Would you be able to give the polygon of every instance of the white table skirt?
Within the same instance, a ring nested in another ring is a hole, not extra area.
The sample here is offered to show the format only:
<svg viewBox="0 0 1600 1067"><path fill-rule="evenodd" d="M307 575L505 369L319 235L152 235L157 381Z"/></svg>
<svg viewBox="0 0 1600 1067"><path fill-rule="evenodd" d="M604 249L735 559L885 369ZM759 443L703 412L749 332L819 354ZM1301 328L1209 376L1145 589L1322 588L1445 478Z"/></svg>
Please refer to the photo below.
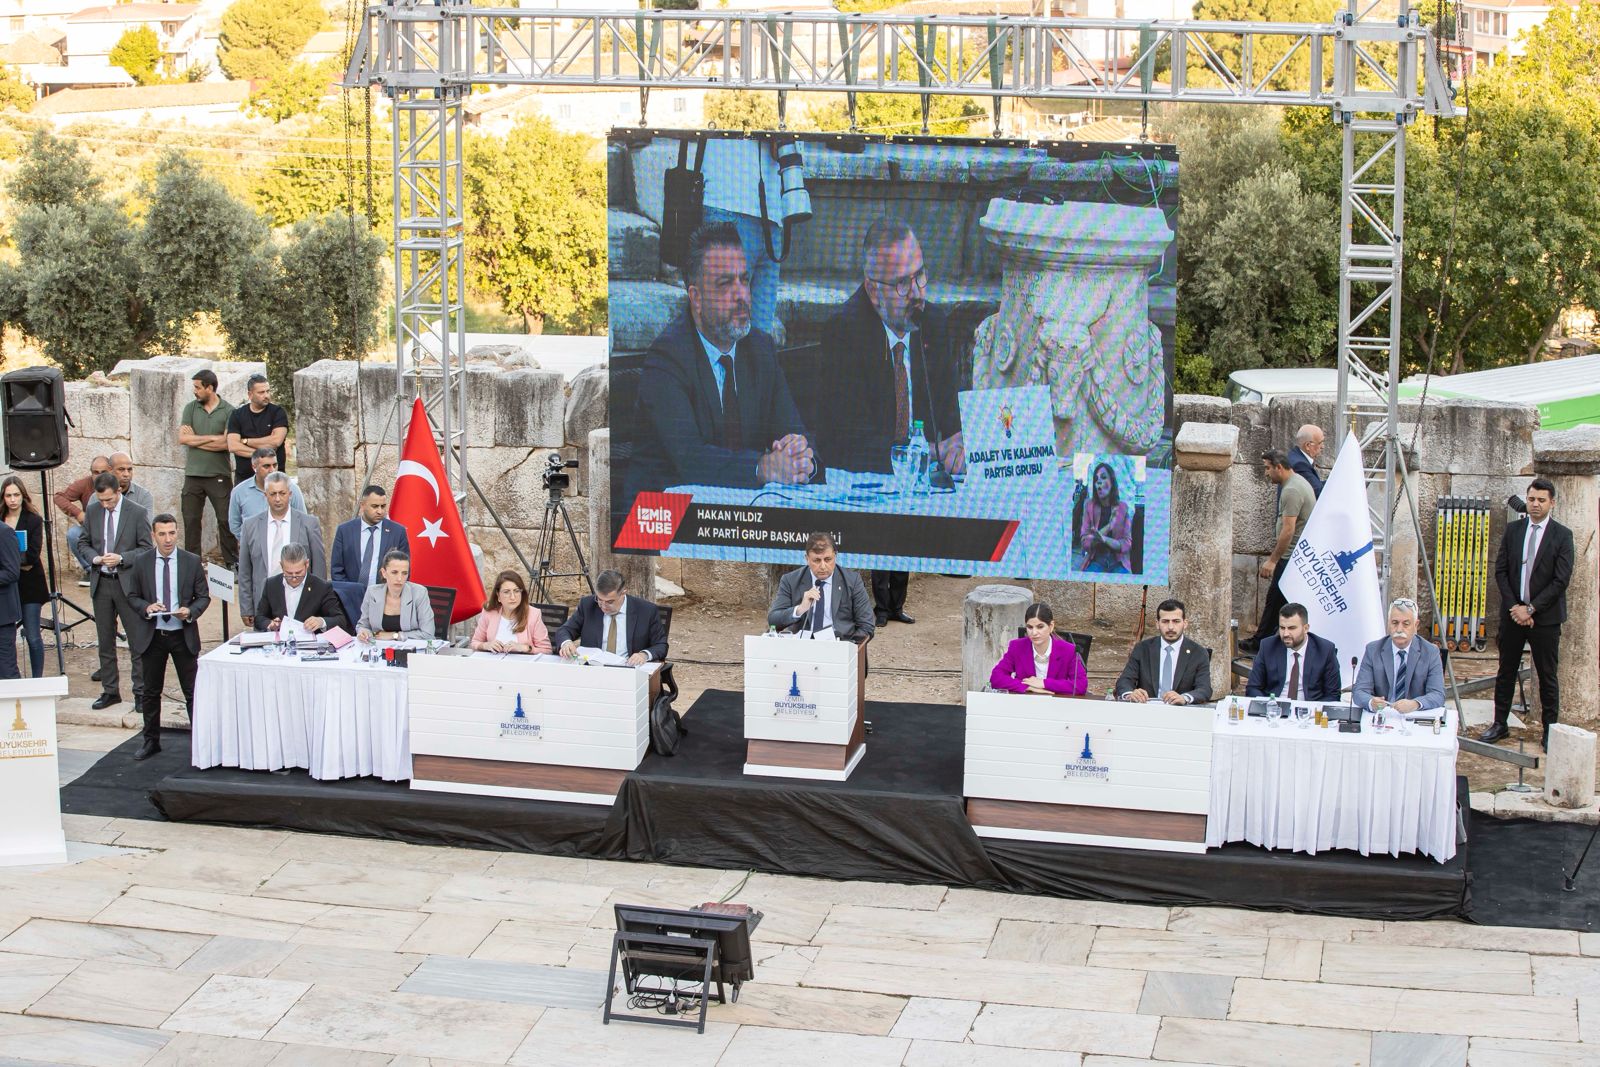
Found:
<svg viewBox="0 0 1600 1067"><path fill-rule="evenodd" d="M1396 731L1373 733L1368 715L1361 734L1339 733L1336 727L1302 729L1288 719L1273 727L1259 717L1231 726L1221 704L1214 717L1212 784L1206 844L1211 847L1242 840L1268 849L1290 849L1311 854L1332 849L1356 850L1362 854L1419 852L1443 863L1454 856L1457 847L1456 742L1453 712L1437 736L1429 725L1413 724L1409 737Z"/></svg>
<svg viewBox="0 0 1600 1067"><path fill-rule="evenodd" d="M392 782L411 778L406 670L359 663L356 643L350 644L339 662L309 663L263 651L248 651L236 656L224 645L200 657L195 690L191 761L196 768L224 766L263 770L304 768L317 780L373 775Z"/></svg>

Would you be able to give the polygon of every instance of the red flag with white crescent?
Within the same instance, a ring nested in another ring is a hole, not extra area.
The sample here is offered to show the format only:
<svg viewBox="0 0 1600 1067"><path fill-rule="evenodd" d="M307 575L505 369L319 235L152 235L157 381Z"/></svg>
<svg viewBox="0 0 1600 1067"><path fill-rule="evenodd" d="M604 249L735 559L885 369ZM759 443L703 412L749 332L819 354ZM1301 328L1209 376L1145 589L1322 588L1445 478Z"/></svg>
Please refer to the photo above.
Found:
<svg viewBox="0 0 1600 1067"><path fill-rule="evenodd" d="M454 588L457 593L450 622L459 622L478 614L486 598L456 503L446 478L428 415L420 397L414 403L392 495L390 518L406 527L411 553L410 581L430 586Z"/></svg>

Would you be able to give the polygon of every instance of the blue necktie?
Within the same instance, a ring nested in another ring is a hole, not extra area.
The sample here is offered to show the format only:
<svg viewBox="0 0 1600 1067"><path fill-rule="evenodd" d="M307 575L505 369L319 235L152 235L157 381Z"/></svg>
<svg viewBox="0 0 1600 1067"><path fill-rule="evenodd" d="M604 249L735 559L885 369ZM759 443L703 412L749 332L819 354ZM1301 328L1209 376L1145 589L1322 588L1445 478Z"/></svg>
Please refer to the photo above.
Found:
<svg viewBox="0 0 1600 1067"><path fill-rule="evenodd" d="M1407 699L1408 674L1407 663L1407 652L1399 649L1398 654L1399 659L1396 667L1395 678L1391 703L1401 699Z"/></svg>

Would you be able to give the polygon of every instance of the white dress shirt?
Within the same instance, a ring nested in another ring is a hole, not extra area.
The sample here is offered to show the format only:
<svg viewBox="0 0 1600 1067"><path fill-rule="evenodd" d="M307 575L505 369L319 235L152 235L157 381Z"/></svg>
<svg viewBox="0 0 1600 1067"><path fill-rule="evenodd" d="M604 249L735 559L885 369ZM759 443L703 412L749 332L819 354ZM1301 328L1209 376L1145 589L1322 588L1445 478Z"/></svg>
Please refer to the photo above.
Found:
<svg viewBox="0 0 1600 1067"><path fill-rule="evenodd" d="M154 578L157 589L157 600L166 607L167 611L153 616L156 629L164 630L182 630L183 620L172 614L177 607L178 561L175 549L170 555L164 556L157 552L154 561ZM170 579L166 576L170 573Z"/></svg>
<svg viewBox="0 0 1600 1067"><path fill-rule="evenodd" d="M283 582L284 590L285 609L284 620L296 619L298 606L305 588L304 578L298 586L291 585L287 579Z"/></svg>
<svg viewBox="0 0 1600 1067"><path fill-rule="evenodd" d="M1532 569L1542 537L1544 522L1536 523L1530 522L1527 530L1523 554L1520 588L1520 602L1531 603L1531 594L1529 586Z"/></svg>

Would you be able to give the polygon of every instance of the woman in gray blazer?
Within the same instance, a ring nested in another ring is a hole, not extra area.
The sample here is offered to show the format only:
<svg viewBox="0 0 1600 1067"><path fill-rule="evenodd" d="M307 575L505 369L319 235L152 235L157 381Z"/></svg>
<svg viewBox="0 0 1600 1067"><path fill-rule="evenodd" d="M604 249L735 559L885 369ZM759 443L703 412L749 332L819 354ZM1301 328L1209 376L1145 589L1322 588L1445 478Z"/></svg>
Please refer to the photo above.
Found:
<svg viewBox="0 0 1600 1067"><path fill-rule="evenodd" d="M434 616L427 587L408 581L410 566L409 554L400 550L390 550L383 558L380 574L382 582L369 588L363 599L357 635L362 641L381 640L432 640L436 638Z"/></svg>

